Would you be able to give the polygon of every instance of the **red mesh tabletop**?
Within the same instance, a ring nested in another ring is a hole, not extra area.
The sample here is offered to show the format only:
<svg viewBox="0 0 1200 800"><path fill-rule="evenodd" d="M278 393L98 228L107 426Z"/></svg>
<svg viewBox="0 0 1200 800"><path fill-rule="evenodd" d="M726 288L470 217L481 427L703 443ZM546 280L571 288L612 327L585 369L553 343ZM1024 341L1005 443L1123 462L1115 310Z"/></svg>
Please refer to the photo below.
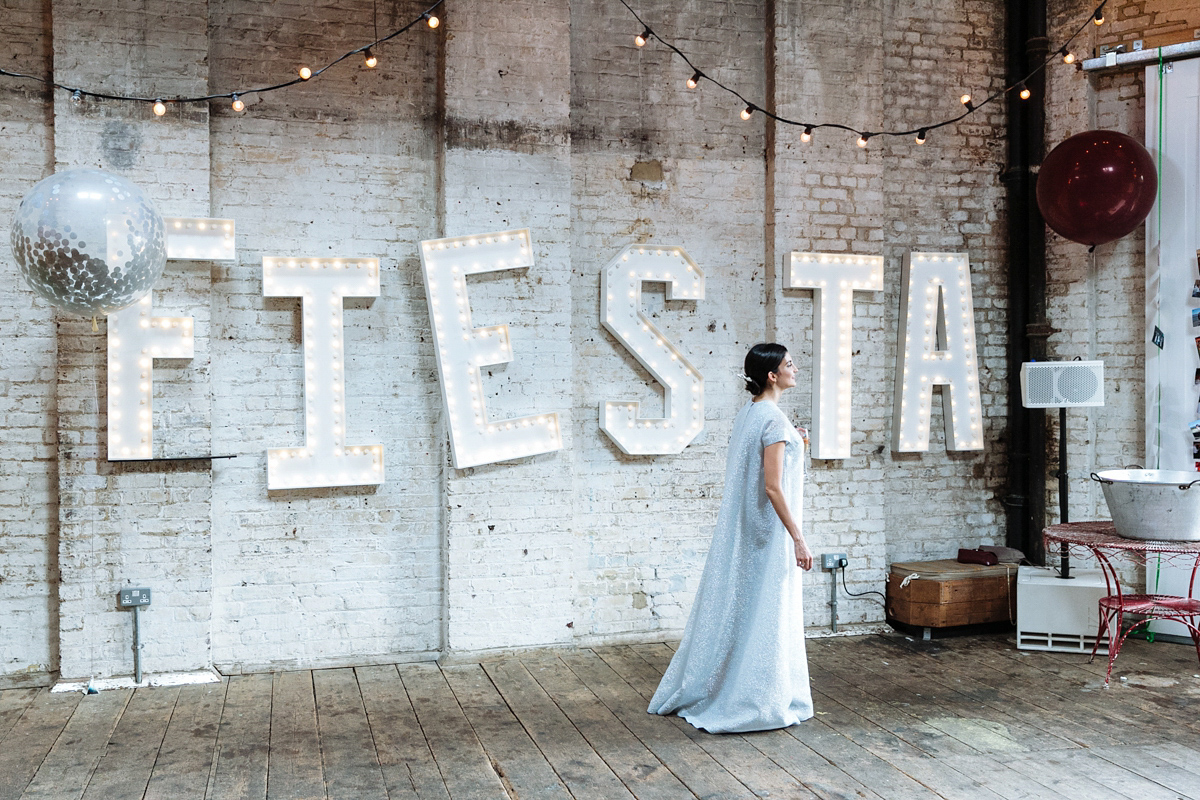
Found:
<svg viewBox="0 0 1200 800"><path fill-rule="evenodd" d="M1049 526L1043 530L1044 538L1048 541L1084 546L1089 548L1098 547L1112 551L1123 551L1135 553L1155 553L1190 554L1194 557L1200 556L1200 542L1182 541L1163 541L1132 539L1118 535L1112 521L1088 521Z"/></svg>
<svg viewBox="0 0 1200 800"><path fill-rule="evenodd" d="M1155 619L1173 620L1184 624L1191 635L1200 659L1200 601L1187 596L1125 593L1120 585L1118 573L1109 555L1129 555L1143 560L1151 554L1188 561L1193 566L1188 592L1191 596L1200 562L1200 541L1162 541L1127 538L1118 535L1112 521L1088 521L1054 525L1043 530L1045 542L1086 549L1094 556L1104 572L1109 594L1099 601L1099 623L1096 643L1091 654L1094 659L1100 639L1107 633L1109 641L1109 657L1105 685L1109 684L1113 664L1124 642L1133 631ZM1133 623L1126 623L1125 615L1132 615Z"/></svg>

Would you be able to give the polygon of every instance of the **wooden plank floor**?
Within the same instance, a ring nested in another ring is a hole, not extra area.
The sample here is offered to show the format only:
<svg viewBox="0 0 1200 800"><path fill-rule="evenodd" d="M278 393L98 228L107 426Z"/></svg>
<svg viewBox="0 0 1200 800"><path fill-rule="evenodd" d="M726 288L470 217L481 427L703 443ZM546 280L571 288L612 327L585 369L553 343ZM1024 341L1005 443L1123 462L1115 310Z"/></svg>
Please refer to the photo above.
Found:
<svg viewBox="0 0 1200 800"><path fill-rule="evenodd" d="M161 798L174 800L415 799L460 800L670 800L676 798L857 798L861 800L1086 798L1098 800L1200 800L1200 665L1191 646L1130 641L1116 665L1113 689L1102 688L1105 665L1075 654L1017 652L1005 634L923 642L894 634L808 640L817 716L788 730L718 737L697 731L681 720L647 715L646 703L673 652L671 643L534 653L468 665L405 664L230 677L219 685L114 691L82 697L21 688L0 692L0 800L41 797L55 800Z"/></svg>

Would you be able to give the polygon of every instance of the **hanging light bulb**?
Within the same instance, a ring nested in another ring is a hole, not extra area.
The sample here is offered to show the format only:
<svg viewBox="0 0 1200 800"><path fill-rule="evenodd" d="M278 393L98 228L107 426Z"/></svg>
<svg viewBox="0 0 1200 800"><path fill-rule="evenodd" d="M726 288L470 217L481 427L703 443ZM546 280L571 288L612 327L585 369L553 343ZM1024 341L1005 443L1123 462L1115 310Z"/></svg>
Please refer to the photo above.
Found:
<svg viewBox="0 0 1200 800"><path fill-rule="evenodd" d="M740 115L743 120L749 120L755 110L753 105L748 105L741 111Z"/></svg>
<svg viewBox="0 0 1200 800"><path fill-rule="evenodd" d="M701 72L697 70L686 82L687 89L696 89L702 76Z"/></svg>
<svg viewBox="0 0 1200 800"><path fill-rule="evenodd" d="M76 104L80 104L82 101L82 95L81 90L77 89L72 92L71 101Z"/></svg>
<svg viewBox="0 0 1200 800"><path fill-rule="evenodd" d="M429 29L436 29L440 24L440 19L435 15L428 13L421 15L427 22Z"/></svg>
<svg viewBox="0 0 1200 800"><path fill-rule="evenodd" d="M366 67L372 69L376 67L378 63L378 59L373 53L370 48L366 48L364 55L364 63Z"/></svg>
<svg viewBox="0 0 1200 800"><path fill-rule="evenodd" d="M974 111L974 106L972 102L972 96L968 93L964 93L960 98L960 103L966 107L968 111Z"/></svg>
<svg viewBox="0 0 1200 800"><path fill-rule="evenodd" d="M927 136L927 129L922 128L918 132L915 138L915 142L920 145L922 145L926 142Z"/></svg>
<svg viewBox="0 0 1200 800"><path fill-rule="evenodd" d="M635 45L640 48L644 46L652 35L652 30L647 26L642 33L635 37Z"/></svg>
<svg viewBox="0 0 1200 800"><path fill-rule="evenodd" d="M1029 99L1032 93L1022 81L1019 85L1019 95L1020 99L1025 100Z"/></svg>
<svg viewBox="0 0 1200 800"><path fill-rule="evenodd" d="M231 106L233 110L237 112L242 112L245 108L245 104L239 97L236 93L232 95L232 101Z"/></svg>
<svg viewBox="0 0 1200 800"><path fill-rule="evenodd" d="M1070 64L1074 63L1075 59L1075 55L1064 48L1060 51L1062 54L1062 59L1065 64Z"/></svg>
<svg viewBox="0 0 1200 800"><path fill-rule="evenodd" d="M1093 23L1097 26L1103 26L1105 19L1103 13L1103 5L1097 9L1092 18Z"/></svg>
<svg viewBox="0 0 1200 800"><path fill-rule="evenodd" d="M866 133L862 133L856 142L858 147L862 148L866 148L871 134Z"/></svg>
<svg viewBox="0 0 1200 800"><path fill-rule="evenodd" d="M154 114L158 116L163 116L166 112L166 107L164 103L159 99L154 102L153 109Z"/></svg>
<svg viewBox="0 0 1200 800"><path fill-rule="evenodd" d="M312 75L311 69L306 66L302 66L298 71L299 76L303 80L309 80Z"/></svg>
<svg viewBox="0 0 1200 800"><path fill-rule="evenodd" d="M811 141L813 128L812 126L805 126L804 131L801 133L800 138L801 142L807 143Z"/></svg>

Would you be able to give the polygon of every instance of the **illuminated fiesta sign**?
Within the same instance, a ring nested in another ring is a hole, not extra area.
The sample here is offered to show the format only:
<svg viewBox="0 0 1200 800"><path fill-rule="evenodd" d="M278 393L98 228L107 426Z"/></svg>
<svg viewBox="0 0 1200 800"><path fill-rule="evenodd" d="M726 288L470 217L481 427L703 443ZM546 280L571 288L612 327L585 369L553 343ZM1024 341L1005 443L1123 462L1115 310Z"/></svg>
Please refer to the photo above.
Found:
<svg viewBox="0 0 1200 800"><path fill-rule="evenodd" d="M560 416L554 410L533 410L526 416L494 420L486 409L481 369L514 360L508 326L473 327L467 297L469 275L534 267L530 231L518 229L420 242L420 254L454 466L459 469L561 450ZM268 490L379 484L384 481L384 450L378 443L346 443L343 299L379 295L380 275L378 259L264 256L263 296L300 298L303 334L305 442L301 445L267 450ZM983 440L969 263L965 253L909 253L903 261L899 342L897 352L892 445L897 452L928 451L933 387L941 385L947 447L954 450L982 450ZM705 275L683 247L645 244L623 247L601 274L600 322L663 387L664 416L643 417L639 401L605 397L600 403L600 428L623 453L641 456L678 454L701 432L704 420L704 377L682 349L659 330L641 309L643 283L666 283L666 298L698 303L705 298ZM883 258L823 253L791 253L783 287L814 291L814 332L812 412L814 458L850 458L853 305L855 292L883 290ZM152 395L154 358L192 358L193 328L191 317L154 317L149 296L108 317L108 459L148 460L153 454ZM216 260L235 259L231 220L167 219L167 245L170 258Z"/></svg>

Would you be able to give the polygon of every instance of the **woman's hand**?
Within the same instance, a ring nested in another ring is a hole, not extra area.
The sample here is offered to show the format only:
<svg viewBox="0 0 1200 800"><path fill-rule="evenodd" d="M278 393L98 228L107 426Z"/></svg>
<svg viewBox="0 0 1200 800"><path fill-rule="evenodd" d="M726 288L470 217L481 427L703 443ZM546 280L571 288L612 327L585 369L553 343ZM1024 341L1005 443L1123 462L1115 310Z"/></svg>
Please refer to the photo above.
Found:
<svg viewBox="0 0 1200 800"><path fill-rule="evenodd" d="M794 547L797 566L802 568L807 571L811 569L813 564L813 556L806 543L803 538L798 538L794 540Z"/></svg>

